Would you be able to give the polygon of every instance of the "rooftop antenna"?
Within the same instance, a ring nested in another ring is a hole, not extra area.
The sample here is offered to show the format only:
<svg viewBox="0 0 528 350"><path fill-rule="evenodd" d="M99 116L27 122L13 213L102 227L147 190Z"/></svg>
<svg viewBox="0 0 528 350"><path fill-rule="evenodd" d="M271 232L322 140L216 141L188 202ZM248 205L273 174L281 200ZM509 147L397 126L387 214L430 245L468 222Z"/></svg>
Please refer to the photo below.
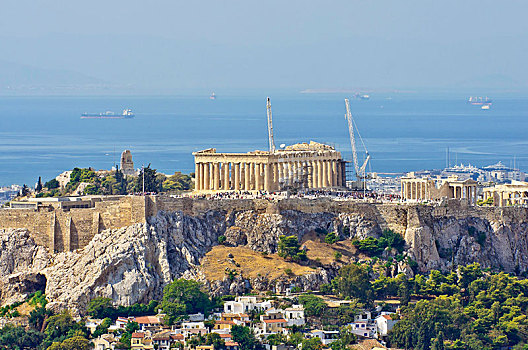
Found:
<svg viewBox="0 0 528 350"><path fill-rule="evenodd" d="M271 104L270 99L271 98L267 97L267 115L268 129L269 145L269 149L270 153L275 153L276 148L275 148L273 132L272 117Z"/></svg>

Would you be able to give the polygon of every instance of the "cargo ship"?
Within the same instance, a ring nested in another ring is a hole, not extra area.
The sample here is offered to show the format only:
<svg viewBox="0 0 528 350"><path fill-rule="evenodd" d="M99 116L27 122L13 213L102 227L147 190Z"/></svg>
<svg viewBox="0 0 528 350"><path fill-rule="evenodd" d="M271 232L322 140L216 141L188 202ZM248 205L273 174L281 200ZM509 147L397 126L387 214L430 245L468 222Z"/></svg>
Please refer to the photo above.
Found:
<svg viewBox="0 0 528 350"><path fill-rule="evenodd" d="M111 111L107 111L103 113L85 113L81 114L81 119L125 119L134 118L135 116L131 109L124 109L122 113L123 114L118 114Z"/></svg>
<svg viewBox="0 0 528 350"><path fill-rule="evenodd" d="M469 97L468 102L469 103L473 105L488 105L492 103L492 100L487 97Z"/></svg>

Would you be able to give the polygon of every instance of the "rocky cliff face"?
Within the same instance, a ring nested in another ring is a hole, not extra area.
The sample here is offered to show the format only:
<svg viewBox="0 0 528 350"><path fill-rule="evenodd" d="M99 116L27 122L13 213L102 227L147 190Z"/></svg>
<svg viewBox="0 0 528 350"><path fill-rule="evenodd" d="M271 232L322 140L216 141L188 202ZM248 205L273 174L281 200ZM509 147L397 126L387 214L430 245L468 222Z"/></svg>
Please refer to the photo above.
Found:
<svg viewBox="0 0 528 350"><path fill-rule="evenodd" d="M47 250L43 247L36 245L34 241L27 230L21 229L16 229L12 230L0 230L0 303L5 304L10 304L24 299L26 295L40 289L44 288L46 284L45 277L39 272L48 264L49 258Z"/></svg>
<svg viewBox="0 0 528 350"><path fill-rule="evenodd" d="M406 253L416 261L420 270L440 269L447 270L455 265L478 262L487 267L522 272L528 269L528 226L525 209L510 210L501 214L476 211L454 214L447 211L443 214L436 213L434 208L423 206L406 206L378 207L373 205L359 210L328 211L310 213L286 209L277 214L249 211L232 212L221 210L212 210L194 216L176 212L166 213L160 212L146 223L102 232L96 235L86 247L77 251L51 255L42 247L36 245L26 230L14 230L0 231L0 301L5 304L21 298L26 294L45 286L47 296L51 300L50 307L58 309L66 307L82 310L89 300L97 296L109 297L119 304L128 305L160 297L163 287L175 278L184 277L204 279L200 269L200 261L216 242L220 235L225 235L228 244L245 246L258 251L272 253L276 251L278 238L282 233L301 237L316 230L336 231L350 239L377 236L386 228L391 228L402 234L407 242ZM318 288L323 283L328 283L337 272L337 266L324 266L307 275L290 278L284 277L271 280L261 276L250 280L240 277L206 282L214 294L237 294L253 289L283 291L293 285L305 290Z"/></svg>

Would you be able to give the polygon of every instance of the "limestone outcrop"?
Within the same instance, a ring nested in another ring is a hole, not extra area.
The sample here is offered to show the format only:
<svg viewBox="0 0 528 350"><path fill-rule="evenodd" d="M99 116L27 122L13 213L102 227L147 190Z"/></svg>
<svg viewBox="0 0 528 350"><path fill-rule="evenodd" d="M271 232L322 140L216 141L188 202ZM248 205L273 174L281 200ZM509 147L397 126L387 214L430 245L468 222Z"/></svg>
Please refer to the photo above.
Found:
<svg viewBox="0 0 528 350"><path fill-rule="evenodd" d="M295 285L302 290L316 290L324 283L328 283L337 272L335 264L319 267L308 274L290 277L282 276L272 279L262 276L247 278L243 276L225 277L216 281L206 281L200 267L201 260L218 241L219 236L226 236L226 245L243 246L260 252L273 253L277 250L278 237L283 234L296 235L302 240L304 236L316 232L337 232L345 239L363 239L368 236L378 237L386 228L402 234L406 242L405 254L416 261L418 269L424 272L434 269L448 270L457 265L478 262L485 267L520 273L528 270L528 210L520 208L476 209L404 205L363 205L353 210L327 207L302 210L285 209L271 214L261 210L230 210L217 208L197 213L186 213L182 211L159 212L145 223L139 223L116 229L110 229L97 233L83 249L50 255L46 248L36 244L26 229L0 230L0 302L4 304L23 299L27 294L44 287L52 308L59 309L66 307L82 311L90 299L99 296L112 298L116 304L128 305L160 297L164 286L175 278L183 277L203 280L214 294L238 294L253 290L273 290L281 292ZM393 270L393 274L408 268L403 263ZM386 251L385 255L396 254Z"/></svg>
<svg viewBox="0 0 528 350"><path fill-rule="evenodd" d="M22 229L14 229L12 230L0 230L0 302L2 305L24 300L27 295L43 288L46 284L45 277L39 273L48 263L49 257L47 249L37 245L30 235L28 230Z"/></svg>

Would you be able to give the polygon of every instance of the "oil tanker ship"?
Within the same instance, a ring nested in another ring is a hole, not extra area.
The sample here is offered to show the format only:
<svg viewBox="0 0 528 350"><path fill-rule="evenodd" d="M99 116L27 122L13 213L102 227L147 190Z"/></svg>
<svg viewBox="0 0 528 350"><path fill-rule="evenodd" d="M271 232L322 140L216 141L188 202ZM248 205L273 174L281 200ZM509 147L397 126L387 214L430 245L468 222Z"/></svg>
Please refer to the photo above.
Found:
<svg viewBox="0 0 528 350"><path fill-rule="evenodd" d="M124 109L122 113L123 114L118 114L111 111L107 111L103 113L85 113L81 114L81 119L125 119L134 118L135 116L131 109Z"/></svg>

